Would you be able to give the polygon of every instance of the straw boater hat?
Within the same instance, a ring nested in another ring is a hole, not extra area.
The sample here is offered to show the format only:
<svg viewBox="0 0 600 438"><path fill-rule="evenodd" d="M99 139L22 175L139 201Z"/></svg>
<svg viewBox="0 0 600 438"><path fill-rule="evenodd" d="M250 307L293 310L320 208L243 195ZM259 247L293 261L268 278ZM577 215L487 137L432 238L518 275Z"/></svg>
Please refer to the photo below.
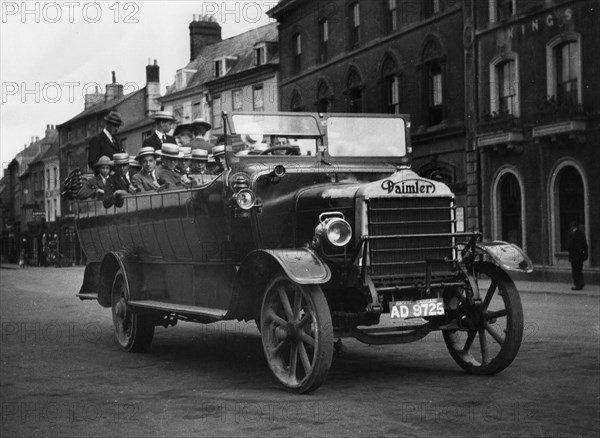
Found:
<svg viewBox="0 0 600 438"><path fill-rule="evenodd" d="M141 168L141 164L140 163L135 156L130 155L129 158L129 163L130 167L139 168Z"/></svg>
<svg viewBox="0 0 600 438"><path fill-rule="evenodd" d="M193 130L196 126L203 126L208 132L212 127L212 125L204 119L202 118L195 118L190 125Z"/></svg>
<svg viewBox="0 0 600 438"><path fill-rule="evenodd" d="M175 119L173 115L170 111L158 111L152 116L154 120L158 121L159 120L175 121Z"/></svg>
<svg viewBox="0 0 600 438"><path fill-rule="evenodd" d="M104 119L107 123L115 125L120 126L122 125L122 121L121 117L119 113L115 111L111 111L108 115L104 117Z"/></svg>
<svg viewBox="0 0 600 438"><path fill-rule="evenodd" d="M262 134L242 134L241 137L242 142L250 147L252 147L262 142L263 138Z"/></svg>
<svg viewBox="0 0 600 438"><path fill-rule="evenodd" d="M136 160L141 161L142 156L152 155L156 158L157 156L158 158L159 154L152 146L147 146L149 147L142 147L138 152L138 156L137 154Z"/></svg>
<svg viewBox="0 0 600 438"><path fill-rule="evenodd" d="M225 145L219 145L212 148L212 155L216 158L225 154Z"/></svg>
<svg viewBox="0 0 600 438"><path fill-rule="evenodd" d="M179 154L179 146L175 144L169 143L163 143L161 148L160 151L157 151L159 155L160 156L164 158L178 158Z"/></svg>
<svg viewBox="0 0 600 438"><path fill-rule="evenodd" d="M113 156L113 161L115 165L124 164L129 164L129 155L126 153L115 153Z"/></svg>
<svg viewBox="0 0 600 438"><path fill-rule="evenodd" d="M193 149L191 153L192 155L191 159L197 161L207 162L208 161L208 157L209 155L207 150L201 149Z"/></svg>
<svg viewBox="0 0 600 438"><path fill-rule="evenodd" d="M191 159L192 155L192 151L191 147L181 146L179 148L179 158L186 159Z"/></svg>
<svg viewBox="0 0 600 438"><path fill-rule="evenodd" d="M101 156L98 161L94 164L94 168L101 167L99 166L107 165L111 167L112 168L113 167L113 163L108 156Z"/></svg>

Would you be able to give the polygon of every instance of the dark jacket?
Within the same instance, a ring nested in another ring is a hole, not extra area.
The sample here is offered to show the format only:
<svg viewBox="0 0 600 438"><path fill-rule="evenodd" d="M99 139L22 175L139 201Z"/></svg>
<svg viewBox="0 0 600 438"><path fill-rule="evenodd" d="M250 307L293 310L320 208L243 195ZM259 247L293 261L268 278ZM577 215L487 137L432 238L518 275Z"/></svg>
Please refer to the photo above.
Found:
<svg viewBox="0 0 600 438"><path fill-rule="evenodd" d="M181 178L180 174L176 172L165 167L161 167L158 171L157 176L161 181L161 183L165 185L165 188L174 188L178 187L182 185Z"/></svg>
<svg viewBox="0 0 600 438"><path fill-rule="evenodd" d="M569 262L580 263L588 259L588 247L586 239L584 233L577 228L571 228L568 233L567 240L567 247L569 254Z"/></svg>
<svg viewBox="0 0 600 438"><path fill-rule="evenodd" d="M97 190L100 189L106 191L106 186L101 177L99 176L93 176L83 183L83 185L78 193L78 199L85 199L93 197L97 197L102 198L102 195L97 195ZM108 177L107 180L108 183Z"/></svg>
<svg viewBox="0 0 600 438"><path fill-rule="evenodd" d="M124 202L122 197L113 195L118 190L126 190L129 194L129 185L126 180L116 173L114 173L108 178L103 199L103 204L106 209L114 205L118 207L122 207ZM131 175L128 175L130 179L131 182Z"/></svg>
<svg viewBox="0 0 600 438"><path fill-rule="evenodd" d="M146 147L150 146L157 150L161 149L162 145L162 139L158 137L158 136L155 131L150 137L146 138L143 142L142 147ZM175 137L168 135L166 135L166 142L168 143L177 144Z"/></svg>
<svg viewBox="0 0 600 438"><path fill-rule="evenodd" d="M163 187L164 182L162 182L160 178L158 169L156 169L155 174L157 178L156 184L150 174L145 173L143 170L139 172L132 177L132 180L135 185L140 188L145 192L150 191L154 191L158 190Z"/></svg>
<svg viewBox="0 0 600 438"><path fill-rule="evenodd" d="M111 158L115 153L126 152L117 136L113 136L114 142L111 142L105 133L102 132L90 139L88 150L88 166L93 169L93 167L100 157L105 156Z"/></svg>

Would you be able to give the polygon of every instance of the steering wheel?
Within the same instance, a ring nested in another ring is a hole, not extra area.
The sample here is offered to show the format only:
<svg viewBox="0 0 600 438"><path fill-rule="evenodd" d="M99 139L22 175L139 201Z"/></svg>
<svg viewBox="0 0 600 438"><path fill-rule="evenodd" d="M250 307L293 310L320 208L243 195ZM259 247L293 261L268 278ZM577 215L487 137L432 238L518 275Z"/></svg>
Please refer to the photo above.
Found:
<svg viewBox="0 0 600 438"><path fill-rule="evenodd" d="M286 151L285 155L297 155L295 156L301 155L299 148L296 146L289 146L285 145L287 146L279 146L271 147L261 152L259 155L264 155L271 154L276 151L280 151L281 150Z"/></svg>

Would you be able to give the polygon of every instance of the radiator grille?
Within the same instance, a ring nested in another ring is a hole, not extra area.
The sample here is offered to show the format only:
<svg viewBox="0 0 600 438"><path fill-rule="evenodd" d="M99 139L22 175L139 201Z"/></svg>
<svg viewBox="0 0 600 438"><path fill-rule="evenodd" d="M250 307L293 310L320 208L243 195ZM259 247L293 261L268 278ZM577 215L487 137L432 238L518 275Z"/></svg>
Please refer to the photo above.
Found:
<svg viewBox="0 0 600 438"><path fill-rule="evenodd" d="M368 236L408 235L405 237L395 237L387 239L374 239L369 242L370 274L373 279L412 279L416 277L425 277L426 269L426 260L453 260L453 238L448 236L437 236L436 234L452 232L452 218L453 200L449 198L384 198L368 200ZM434 277L452 275L452 263L436 262L432 264L432 273ZM426 237L413 237L424 234L431 234Z"/></svg>

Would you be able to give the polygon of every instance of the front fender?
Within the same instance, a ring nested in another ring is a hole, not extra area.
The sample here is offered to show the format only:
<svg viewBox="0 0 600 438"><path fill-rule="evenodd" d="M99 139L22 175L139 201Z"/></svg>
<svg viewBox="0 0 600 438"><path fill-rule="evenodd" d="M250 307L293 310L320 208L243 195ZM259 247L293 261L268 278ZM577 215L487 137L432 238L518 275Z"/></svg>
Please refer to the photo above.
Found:
<svg viewBox="0 0 600 438"><path fill-rule="evenodd" d="M268 282L276 272L282 271L295 282L301 284L324 284L331 278L331 272L328 266L322 262L312 250L307 248L291 248L289 249L256 250L247 255L241 264L237 274L228 317L243 319L253 319L260 316L260 305L264 291Z"/></svg>
<svg viewBox="0 0 600 438"><path fill-rule="evenodd" d="M502 241L480 242L476 246L479 253L486 254L491 260L494 263L505 270L529 273L533 271L533 264L529 257L525 254L521 248L514 244Z"/></svg>

